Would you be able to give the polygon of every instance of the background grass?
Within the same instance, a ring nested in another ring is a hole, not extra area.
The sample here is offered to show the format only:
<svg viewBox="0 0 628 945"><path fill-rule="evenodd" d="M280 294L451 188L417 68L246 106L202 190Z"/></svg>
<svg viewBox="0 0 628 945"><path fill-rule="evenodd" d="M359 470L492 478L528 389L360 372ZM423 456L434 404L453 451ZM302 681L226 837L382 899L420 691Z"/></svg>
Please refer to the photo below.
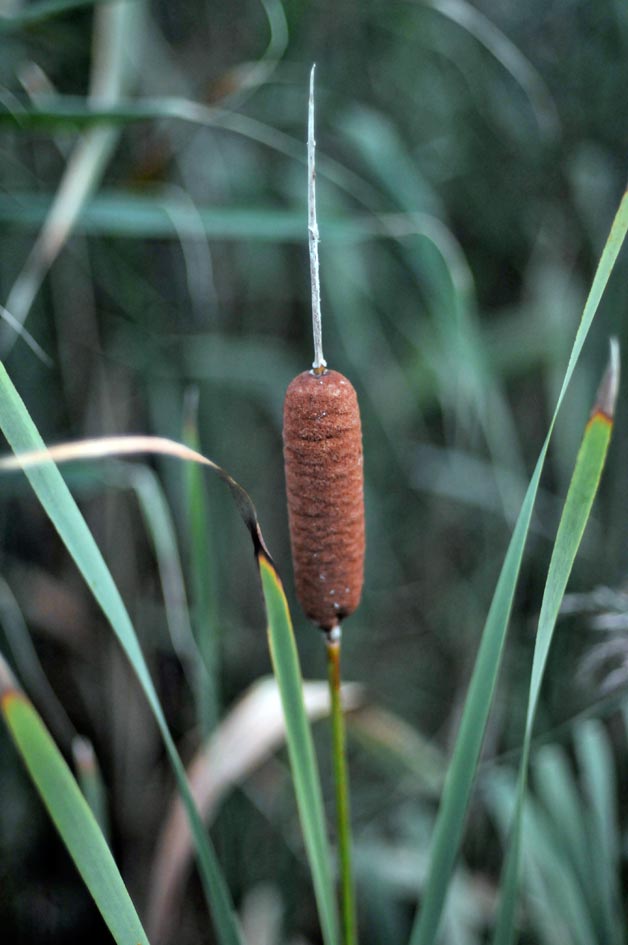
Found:
<svg viewBox="0 0 628 945"><path fill-rule="evenodd" d="M128 61L107 55L104 32L96 30L97 63L109 78L104 112L116 101L115 130L85 169L93 193L35 297L25 325L53 366L3 327L0 352L45 440L137 431L182 438L186 393L197 388L199 446L249 489L290 595L291 583L281 455L281 401L290 378L311 362L304 168L307 78L312 60L318 64L319 213L326 358L349 376L361 397L365 441L368 547L365 602L345 628L344 672L446 752L451 747L480 633L514 519L550 419L588 285L624 185L628 19L619 2L465 3L285 3L286 48L278 5L268 5L276 29L270 51L267 14L258 3L150 4L129 0ZM117 649L45 518L17 478L1 482L0 527L4 575L23 612L45 670L76 728L95 743L108 791L114 851L141 913L155 833L172 787L155 729ZM85 95L94 91L93 14L87 6L36 23L4 23L1 38L0 303L10 300L88 117ZM612 332L624 346L626 255L621 256L556 428L485 749L487 761L520 743L536 616L560 508ZM406 940L416 899L416 879L434 820L434 800L398 761L378 759L354 740L352 785L364 943ZM219 599L203 600L191 560L190 496L183 469L155 461L179 537L194 632L215 638L222 714L247 685L269 670L259 586L246 534L219 484L207 483L207 553ZM112 486L104 466L67 474L134 619L173 732L185 757L192 755L213 711L199 706L186 657L173 653L151 537L131 495ZM0 918L20 941L108 940L2 734L0 772ZM281 890L286 941L299 929L316 942L316 923L289 781L280 755L224 802L213 832L237 904L262 880ZM605 637L590 629L590 616L574 613L559 623L538 714L538 731L549 731L604 696L602 677L622 664L620 647L600 655L595 673L578 672ZM624 498L627 445L621 402L608 467L572 582L574 592L623 584L628 507ZM470 815L455 927L479 941L501 864L500 813L514 796L506 774L488 781ZM623 721L614 713L595 734L614 751L617 773L606 773L620 834L627 820L618 788L626 769ZM290 597L305 675L324 676L324 649ZM193 879L177 941L194 942L210 935ZM583 755L563 727L560 745L577 796L592 790ZM566 941L543 911L537 895L529 920L529 941ZM560 836L537 831L561 864L569 855ZM530 816L542 825L548 798L545 792ZM527 883L539 892L533 849ZM602 937L611 906L591 926ZM576 872L563 902L578 900ZM42 113L28 120L32 96Z"/></svg>

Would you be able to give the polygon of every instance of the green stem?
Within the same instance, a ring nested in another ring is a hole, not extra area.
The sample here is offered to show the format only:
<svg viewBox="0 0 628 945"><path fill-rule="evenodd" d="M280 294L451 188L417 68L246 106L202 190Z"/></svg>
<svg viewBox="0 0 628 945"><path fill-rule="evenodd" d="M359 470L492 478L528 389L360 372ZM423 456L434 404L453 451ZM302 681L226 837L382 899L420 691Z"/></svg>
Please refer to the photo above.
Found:
<svg viewBox="0 0 628 945"><path fill-rule="evenodd" d="M185 496L187 508L190 549L190 563L193 606L192 610L194 630L201 659L197 668L197 709L202 737L206 739L217 725L220 713L219 668L220 657L218 635L219 626L216 602L217 598L215 566L210 550L210 528L207 497L204 478L198 465L189 462L185 470ZM184 403L183 442L196 451L201 450L198 425L198 388L189 388L186 392Z"/></svg>
<svg viewBox="0 0 628 945"><path fill-rule="evenodd" d="M351 834L349 800L349 789L345 742L345 728L341 700L341 672L340 665L341 643L340 627L336 626L327 634L326 641L331 711L334 772L335 778L337 826L337 838L339 857L343 945L357 945L357 923L351 859Z"/></svg>

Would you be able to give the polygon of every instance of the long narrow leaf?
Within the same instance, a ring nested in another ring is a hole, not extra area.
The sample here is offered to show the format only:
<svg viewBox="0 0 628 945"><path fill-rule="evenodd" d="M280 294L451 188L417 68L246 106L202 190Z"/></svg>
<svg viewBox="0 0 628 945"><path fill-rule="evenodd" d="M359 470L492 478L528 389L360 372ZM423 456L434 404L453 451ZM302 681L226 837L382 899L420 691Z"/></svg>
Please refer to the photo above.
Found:
<svg viewBox="0 0 628 945"><path fill-rule="evenodd" d="M148 194L141 194L131 189L106 189L91 197L83 206L75 224L75 231L92 235L109 235L128 238L177 238L183 236L197 237L200 229L209 237L225 240L288 242L298 243L302 236L302 211L260 205L256 207L223 207L196 205L193 214L185 201L158 187ZM361 242L377 239L402 239L418 233L432 239L431 218L424 214L403 212L387 214L328 215L325 224L325 242ZM0 194L0 223L29 231L38 228L45 220L53 201L53 195L28 191L14 191L10 195Z"/></svg>
<svg viewBox="0 0 628 945"><path fill-rule="evenodd" d="M103 834L71 771L33 706L16 684L2 657L0 655L0 709L12 738L45 805L114 939L120 945L149 945L148 940Z"/></svg>
<svg viewBox="0 0 628 945"><path fill-rule="evenodd" d="M216 556L212 554L211 542L215 531L211 529L209 509L202 472L198 465L190 463L186 465L185 488L185 501L189 547L188 566L191 572L192 621L196 640L201 656L202 670L198 676L198 713L202 734L205 739L218 722L220 714L220 661L218 599L216 575ZM200 445L198 430L197 405L198 398L194 395L186 397L186 408L184 414L183 441L197 451Z"/></svg>
<svg viewBox="0 0 628 945"><path fill-rule="evenodd" d="M527 774L533 727L543 676L560 607L575 558L586 526L605 462L612 429L613 416L618 387L619 357L617 344L613 341L611 349L611 361L585 432L572 477L560 522L549 567L540 613L534 653L522 756L520 764L512 832L505 865L501 899L494 936L494 945L510 945L515 935L515 918L524 804L527 784Z"/></svg>
<svg viewBox="0 0 628 945"><path fill-rule="evenodd" d="M436 936L448 886L460 846L466 814L502 656L516 586L541 474L557 416L589 330L628 229L628 196L624 193L602 254L575 338L559 397L546 439L543 445L510 541L484 629L449 770L447 776L434 831L430 867L423 895L423 904L414 926L410 941L411 945L432 945Z"/></svg>
<svg viewBox="0 0 628 945"><path fill-rule="evenodd" d="M162 736L190 822L195 841L202 881L221 945L241 945L241 939L229 893L210 840L206 832L191 795L184 768L169 730L156 692L129 616L118 590L89 529L58 469L54 464L27 410L4 367L0 363L0 426L14 453L33 453L38 459L29 465L24 464L24 471L44 508L110 623L134 669L151 708Z"/></svg>
<svg viewBox="0 0 628 945"><path fill-rule="evenodd" d="M272 563L264 553L260 551L258 559L268 618L268 635L273 667L280 691L286 723L286 736L294 784L304 836L310 862L325 942L329 945L339 941L338 929L330 867L330 859L324 824L324 809L311 734L303 699L303 686L291 619L282 583Z"/></svg>

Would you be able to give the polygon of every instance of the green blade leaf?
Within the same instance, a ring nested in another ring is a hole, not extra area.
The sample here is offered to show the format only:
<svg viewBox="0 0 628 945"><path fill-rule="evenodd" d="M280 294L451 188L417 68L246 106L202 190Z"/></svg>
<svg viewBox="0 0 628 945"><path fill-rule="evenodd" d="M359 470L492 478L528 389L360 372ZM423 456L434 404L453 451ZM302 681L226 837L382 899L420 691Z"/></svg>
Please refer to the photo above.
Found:
<svg viewBox="0 0 628 945"><path fill-rule="evenodd" d="M79 509L56 465L52 461L42 462L41 451L45 452L45 446L25 406L2 364L0 364L0 427L15 453L35 452L40 455L39 463L25 466L24 471L44 508L107 618L135 671L157 723L173 769L194 837L201 879L221 945L241 945L240 934L229 892L211 843L194 803L184 769L168 727L130 618L109 570Z"/></svg>
<svg viewBox="0 0 628 945"><path fill-rule="evenodd" d="M149 945L148 940L106 841L71 771L35 709L26 697L15 685L2 657L0 655L0 704L2 715L32 779L80 874L118 945Z"/></svg>
<svg viewBox="0 0 628 945"><path fill-rule="evenodd" d="M493 941L495 945L510 945L515 935L515 912L519 871L523 817L528 765L534 721L544 672L556 622L571 570L587 523L603 469L611 436L614 409L618 386L619 360L617 344L613 342L611 350L611 361L598 395L598 399L586 428L571 480L550 562L540 613L534 652L522 756L520 764L512 832L504 869L500 904Z"/></svg>
<svg viewBox="0 0 628 945"><path fill-rule="evenodd" d="M197 205L191 211L190 206L157 186L148 194L142 194L130 189L107 189L93 195L83 203L74 225L75 232L93 235L111 235L123 238L164 238L177 239L183 236L197 237L200 229L209 237L230 240L299 243L302 239L302 216L299 211L278 209L270 206L224 207ZM30 191L13 191L10 196L0 193L0 223L28 231L38 229L45 221L53 206L54 196ZM392 238L387 215L356 214L328 216L325 225L326 241L359 243L375 239ZM420 224L407 215L407 225L411 232L420 230Z"/></svg>
<svg viewBox="0 0 628 945"><path fill-rule="evenodd" d="M330 858L326 835L324 809L311 733L303 699L303 686L290 613L281 581L272 563L261 550L258 560L268 619L268 637L273 667L281 695L286 724L286 738L299 813L312 874L325 945L332 945L339 942L338 923L330 866Z"/></svg>
<svg viewBox="0 0 628 945"><path fill-rule="evenodd" d="M423 904L412 931L410 945L432 945L436 936L449 883L462 838L464 823L501 660L517 582L542 470L557 416L589 330L628 229L628 196L624 193L601 257L576 335L554 414L521 508L508 548L483 632L451 763L446 779L433 837L431 860L423 896Z"/></svg>
<svg viewBox="0 0 628 945"><path fill-rule="evenodd" d="M197 643L201 655L203 674L199 674L198 713L203 737L206 738L216 725L220 715L220 631L216 572L217 548L211 546L215 530L210 527L209 508L202 471L197 464L189 463L186 467L186 474L184 484L189 548L188 563L191 574L192 617ZM198 427L198 398L196 392L188 392L185 403L183 433L183 441L197 451L200 446Z"/></svg>

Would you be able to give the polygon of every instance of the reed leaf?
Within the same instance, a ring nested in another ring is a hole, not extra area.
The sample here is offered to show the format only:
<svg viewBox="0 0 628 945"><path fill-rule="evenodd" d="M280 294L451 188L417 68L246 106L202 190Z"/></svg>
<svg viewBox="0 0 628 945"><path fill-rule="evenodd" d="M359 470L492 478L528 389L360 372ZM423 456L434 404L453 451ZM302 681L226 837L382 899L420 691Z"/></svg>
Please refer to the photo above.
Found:
<svg viewBox="0 0 628 945"><path fill-rule="evenodd" d="M182 763L167 725L164 714L128 613L108 568L83 517L57 467L53 462L26 408L3 365L0 365L0 427L14 452L20 454L28 453L35 457L30 464L16 460L14 465L23 465L24 471L41 503L107 618L134 669L158 725L190 821L204 890L221 945L241 945L241 938L229 892L213 848L194 803Z"/></svg>
<svg viewBox="0 0 628 945"><path fill-rule="evenodd" d="M326 836L323 803L311 734L303 698L303 686L290 614L281 579L269 558L262 552L257 555L268 618L268 636L273 668L280 691L286 724L286 737L295 791L318 904L325 945L340 942L330 866L330 858Z"/></svg>
<svg viewBox="0 0 628 945"><path fill-rule="evenodd" d="M570 574L590 513L605 461L610 440L619 376L619 356L617 342L612 342L611 360L590 419L587 424L567 495L550 562L539 619L534 654L522 755L519 771L516 800L511 837L504 869L500 904L493 941L495 945L510 945L515 936L515 912L520 863L524 803L526 794L528 766L534 722L542 680L557 618Z"/></svg>
<svg viewBox="0 0 628 945"><path fill-rule="evenodd" d="M541 475L555 423L582 349L628 229L628 195L624 193L599 262L576 335L552 420L524 499L505 557L482 636L452 758L446 779L433 836L430 866L423 894L423 902L411 934L410 945L431 945L436 937L447 891L461 842L466 814L476 773L482 743L499 670L516 587Z"/></svg>

